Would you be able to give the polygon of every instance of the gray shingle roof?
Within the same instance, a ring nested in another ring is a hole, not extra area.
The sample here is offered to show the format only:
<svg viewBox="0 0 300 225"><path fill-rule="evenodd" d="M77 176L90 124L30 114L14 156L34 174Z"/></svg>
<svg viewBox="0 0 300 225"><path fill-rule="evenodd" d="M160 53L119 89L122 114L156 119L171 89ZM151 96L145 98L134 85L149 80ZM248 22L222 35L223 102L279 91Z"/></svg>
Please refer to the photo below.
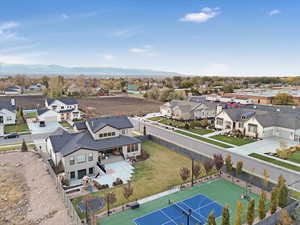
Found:
<svg viewBox="0 0 300 225"><path fill-rule="evenodd" d="M66 156L80 149L86 149L98 151L101 151L112 148L119 147L130 144L134 144L141 143L141 140L133 137L125 136L120 136L102 139L94 140L88 131L79 133L71 133L65 132L61 135L53 135L49 137L51 142L53 146L54 152L61 152L62 156Z"/></svg>
<svg viewBox="0 0 300 225"><path fill-rule="evenodd" d="M267 110L262 110L247 108L234 108L232 109L226 109L224 110L233 121L246 121L250 118L254 117L263 127L270 127L274 126L291 129L300 129L300 117L295 113L291 113L279 111ZM241 117L246 114L244 113L253 113L246 117Z"/></svg>
<svg viewBox="0 0 300 225"><path fill-rule="evenodd" d="M2 109L6 109L12 112L14 112L16 110L16 106L14 106L10 103L12 102L10 101L1 100L0 103L0 110Z"/></svg>
<svg viewBox="0 0 300 225"><path fill-rule="evenodd" d="M85 126L85 122L75 122L74 125L75 126L77 130L82 130L87 129L86 124Z"/></svg>
<svg viewBox="0 0 300 225"><path fill-rule="evenodd" d="M38 109L37 112L38 115L41 115L48 111L49 111L51 110L44 108L46 109Z"/></svg>
<svg viewBox="0 0 300 225"><path fill-rule="evenodd" d="M106 117L94 118L88 119L87 122L93 132L96 132L106 126L110 126L115 128L118 129L122 129L133 128L133 126L127 116L109 116L111 117Z"/></svg>
<svg viewBox="0 0 300 225"><path fill-rule="evenodd" d="M56 100L58 100L62 102L67 105L71 105L78 104L77 100L72 98L58 98L54 99L50 98L47 98L46 100L48 104L49 105L50 105Z"/></svg>

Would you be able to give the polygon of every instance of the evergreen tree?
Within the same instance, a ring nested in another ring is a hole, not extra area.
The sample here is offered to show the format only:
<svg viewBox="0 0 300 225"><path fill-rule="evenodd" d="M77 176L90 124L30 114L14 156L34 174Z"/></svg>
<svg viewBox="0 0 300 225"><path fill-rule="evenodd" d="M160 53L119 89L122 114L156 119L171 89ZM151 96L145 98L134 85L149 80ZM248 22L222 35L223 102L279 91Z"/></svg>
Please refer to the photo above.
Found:
<svg viewBox="0 0 300 225"><path fill-rule="evenodd" d="M229 207L227 205L223 208L222 213L222 225L230 225L230 218L229 211Z"/></svg>
<svg viewBox="0 0 300 225"><path fill-rule="evenodd" d="M243 209L243 205L241 201L237 201L236 206L236 214L235 221L235 225L241 225L242 223L242 217Z"/></svg>
<svg viewBox="0 0 300 225"><path fill-rule="evenodd" d="M208 217L208 221L207 224L210 225L216 225L215 217L214 212L213 210L209 215Z"/></svg>
<svg viewBox="0 0 300 225"><path fill-rule="evenodd" d="M266 214L266 210L265 205L266 195L264 191L262 191L260 195L259 204L259 217L261 220L265 218Z"/></svg>
<svg viewBox="0 0 300 225"><path fill-rule="evenodd" d="M285 184L283 184L278 190L278 205L282 208L286 207L288 203L288 190Z"/></svg>
<svg viewBox="0 0 300 225"><path fill-rule="evenodd" d="M21 150L23 152L28 152L28 148L26 143L24 139L23 140Z"/></svg>
<svg viewBox="0 0 300 225"><path fill-rule="evenodd" d="M276 212L278 204L277 192L277 188L275 186L272 190L271 194L270 209L271 214L274 214Z"/></svg>
<svg viewBox="0 0 300 225"><path fill-rule="evenodd" d="M228 154L225 159L226 170L228 174L229 173L232 171L232 164L231 155Z"/></svg>
<svg viewBox="0 0 300 225"><path fill-rule="evenodd" d="M247 221L248 225L252 225L254 221L255 211L254 212L255 208L255 202L253 198L248 204L247 219Z"/></svg>

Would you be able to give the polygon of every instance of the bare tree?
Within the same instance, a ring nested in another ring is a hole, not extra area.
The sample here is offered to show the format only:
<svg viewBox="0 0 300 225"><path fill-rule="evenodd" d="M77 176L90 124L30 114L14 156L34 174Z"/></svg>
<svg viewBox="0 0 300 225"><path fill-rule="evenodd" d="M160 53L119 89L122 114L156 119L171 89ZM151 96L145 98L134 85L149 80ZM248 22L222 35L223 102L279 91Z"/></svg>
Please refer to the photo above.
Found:
<svg viewBox="0 0 300 225"><path fill-rule="evenodd" d="M220 171L224 164L224 160L222 155L220 154L214 154L213 157L214 159L214 163L217 170Z"/></svg>
<svg viewBox="0 0 300 225"><path fill-rule="evenodd" d="M184 167L180 169L180 173L181 179L184 181L182 182L186 182L186 181L190 176L190 169L185 167Z"/></svg>
<svg viewBox="0 0 300 225"><path fill-rule="evenodd" d="M209 173L212 169L214 166L214 161L211 159L209 159L204 162L204 167L206 171L207 174L209 174Z"/></svg>
<svg viewBox="0 0 300 225"><path fill-rule="evenodd" d="M132 187L130 182L129 181L128 185L123 187L123 195L124 197L127 201L128 202L131 195L133 195L133 187Z"/></svg>

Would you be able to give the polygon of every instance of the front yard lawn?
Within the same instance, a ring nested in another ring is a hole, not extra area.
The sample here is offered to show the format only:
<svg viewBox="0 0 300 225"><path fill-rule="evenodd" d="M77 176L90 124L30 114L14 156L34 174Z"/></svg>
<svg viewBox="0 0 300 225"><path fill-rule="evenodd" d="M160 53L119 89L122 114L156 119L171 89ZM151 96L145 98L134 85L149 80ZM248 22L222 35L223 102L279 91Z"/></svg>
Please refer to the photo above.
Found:
<svg viewBox="0 0 300 225"><path fill-rule="evenodd" d="M208 143L221 147L226 148L231 148L231 146L227 145L223 143L222 143L209 139L196 135L180 130L176 130L176 132L184 135L189 136L191 137L202 141Z"/></svg>
<svg viewBox="0 0 300 225"><path fill-rule="evenodd" d="M300 172L300 167L295 165L289 164L289 163L278 160L262 155L256 153L252 153L250 154L249 155L249 156L271 163L285 168L290 169L295 171Z"/></svg>
<svg viewBox="0 0 300 225"><path fill-rule="evenodd" d="M182 167L186 167L191 168L191 159L188 158L172 150L150 141L145 141L142 145L143 150L149 153L150 157L146 160L135 164L135 168L133 178L131 183L133 187L134 194L130 197L130 200L140 199L165 191L173 186L181 184L182 182L179 172ZM104 197L106 193L113 191L116 195L118 201L112 206L116 207L126 203L126 201L123 195L123 186L114 187L109 189L105 189L91 194L93 196ZM73 200L73 204L77 210L77 205L83 198L83 196L77 198ZM84 215L79 212L79 214L82 218ZM106 211L106 208L102 209Z"/></svg>
<svg viewBox="0 0 300 225"><path fill-rule="evenodd" d="M213 130L207 129L196 128L193 128L186 130L196 134L203 135L208 134L214 132Z"/></svg>
<svg viewBox="0 0 300 225"><path fill-rule="evenodd" d="M27 123L21 123L23 124L19 124L5 125L4 128L4 132L7 133L24 132L28 132L29 130L28 125L27 127Z"/></svg>
<svg viewBox="0 0 300 225"><path fill-rule="evenodd" d="M247 144L252 143L256 141L255 139L245 138L239 138L231 137L223 135L214 135L216 136L212 136L211 138L224 142L235 145L240 146Z"/></svg>
<svg viewBox="0 0 300 225"><path fill-rule="evenodd" d="M175 127L184 127L186 123L181 121L172 120L167 118L163 118L158 122L166 125L169 125Z"/></svg>
<svg viewBox="0 0 300 225"><path fill-rule="evenodd" d="M149 120L156 121L158 121L162 119L164 117L152 117L150 118L149 119Z"/></svg>
<svg viewBox="0 0 300 225"><path fill-rule="evenodd" d="M288 160L292 162L299 163L300 165L300 150L298 150L292 153L288 156Z"/></svg>

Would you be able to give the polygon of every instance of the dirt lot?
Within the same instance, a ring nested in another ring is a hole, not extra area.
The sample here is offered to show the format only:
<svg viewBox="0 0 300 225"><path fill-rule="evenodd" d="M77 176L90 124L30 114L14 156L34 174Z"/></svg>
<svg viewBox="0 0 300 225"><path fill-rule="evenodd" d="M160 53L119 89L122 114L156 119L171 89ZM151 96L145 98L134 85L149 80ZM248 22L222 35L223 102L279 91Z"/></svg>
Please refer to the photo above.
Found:
<svg viewBox="0 0 300 225"><path fill-rule="evenodd" d="M163 103L132 97L123 96L121 97L102 97L88 98L78 99L80 108L85 110L88 107L92 109L96 114L101 115L142 115L153 112L160 112L160 107Z"/></svg>
<svg viewBox="0 0 300 225"><path fill-rule="evenodd" d="M44 102L45 98L44 96L13 96L14 99L16 100L16 105L18 106L22 106L23 109L33 109L37 108L42 107L44 106ZM0 96L0 101L3 100L11 99L12 97L8 96Z"/></svg>
<svg viewBox="0 0 300 225"><path fill-rule="evenodd" d="M71 225L71 221L67 214L66 210L57 192L56 193L54 182L48 173L44 164L40 158L34 153L29 152L27 153L15 152L13 153L0 154L0 224L13 225Z"/></svg>

